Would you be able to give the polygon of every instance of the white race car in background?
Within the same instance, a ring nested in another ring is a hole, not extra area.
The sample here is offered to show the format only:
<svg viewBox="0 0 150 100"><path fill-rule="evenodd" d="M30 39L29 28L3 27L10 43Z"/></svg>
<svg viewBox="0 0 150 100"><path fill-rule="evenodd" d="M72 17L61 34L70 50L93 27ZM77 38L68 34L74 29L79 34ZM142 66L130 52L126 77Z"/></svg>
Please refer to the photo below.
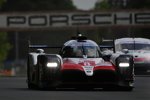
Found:
<svg viewBox="0 0 150 100"><path fill-rule="evenodd" d="M122 53L130 54L133 55L134 59L134 64L135 74L137 75L141 75L146 74L146 75L150 74L150 39L142 38L119 38L121 39L116 39L114 42L115 47L113 48L115 48L115 52Z"/></svg>

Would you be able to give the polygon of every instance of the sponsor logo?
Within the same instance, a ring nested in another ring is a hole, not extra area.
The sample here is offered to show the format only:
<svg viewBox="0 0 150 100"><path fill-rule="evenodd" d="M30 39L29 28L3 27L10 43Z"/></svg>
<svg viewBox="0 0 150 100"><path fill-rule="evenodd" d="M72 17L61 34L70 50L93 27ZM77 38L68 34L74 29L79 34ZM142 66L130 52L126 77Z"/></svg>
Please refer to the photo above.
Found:
<svg viewBox="0 0 150 100"><path fill-rule="evenodd" d="M51 13L39 14L35 13L31 14L24 14L18 15L20 14L12 15L2 15L7 19L3 20L3 18L0 19L1 24L0 27L11 28L9 27L14 28L16 27L21 28L43 28L62 27L67 27L86 26L92 26L96 27L99 26L103 26L128 25L149 25L150 23L150 12L146 11L148 12L100 12L102 13L95 12L83 13L85 12L73 13ZM1 18L2 16L0 15L0 16Z"/></svg>

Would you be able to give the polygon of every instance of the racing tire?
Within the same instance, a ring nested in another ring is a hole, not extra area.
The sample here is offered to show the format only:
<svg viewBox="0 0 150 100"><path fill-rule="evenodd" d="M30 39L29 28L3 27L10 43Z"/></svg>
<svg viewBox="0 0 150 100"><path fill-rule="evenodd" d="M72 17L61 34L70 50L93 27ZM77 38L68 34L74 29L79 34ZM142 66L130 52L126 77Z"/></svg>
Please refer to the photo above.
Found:
<svg viewBox="0 0 150 100"><path fill-rule="evenodd" d="M128 86L113 86L111 87L104 87L103 90L106 91L132 91L134 87Z"/></svg>
<svg viewBox="0 0 150 100"><path fill-rule="evenodd" d="M120 86L120 89L124 91L132 91L134 87L134 85L133 87L134 82L130 81L126 83L128 84L125 86Z"/></svg>
<svg viewBox="0 0 150 100"><path fill-rule="evenodd" d="M30 68L29 59L28 57L27 68L27 83L28 89L37 89L37 86L31 83L31 79L30 76L31 78L30 73Z"/></svg>
<svg viewBox="0 0 150 100"><path fill-rule="evenodd" d="M28 82L28 89L38 89L36 88L38 87L33 84Z"/></svg>
<svg viewBox="0 0 150 100"><path fill-rule="evenodd" d="M119 90L124 91L133 91L133 87L120 87Z"/></svg>
<svg viewBox="0 0 150 100"><path fill-rule="evenodd" d="M57 88L53 86L52 86L43 80L44 74L45 74L43 68L42 70L42 66L39 66L38 71L39 69L38 76L38 89L43 90L55 90Z"/></svg>
<svg viewBox="0 0 150 100"><path fill-rule="evenodd" d="M38 66L38 88L42 90L45 89L46 89L47 86L45 82L43 82L43 78L44 74L42 67L43 66Z"/></svg>

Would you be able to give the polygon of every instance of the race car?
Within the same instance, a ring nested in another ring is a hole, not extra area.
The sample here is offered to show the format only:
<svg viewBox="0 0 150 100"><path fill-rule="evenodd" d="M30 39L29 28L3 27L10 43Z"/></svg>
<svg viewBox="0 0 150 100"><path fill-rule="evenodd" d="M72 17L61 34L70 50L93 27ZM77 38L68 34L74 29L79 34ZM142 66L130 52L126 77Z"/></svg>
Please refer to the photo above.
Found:
<svg viewBox="0 0 150 100"><path fill-rule="evenodd" d="M149 75L150 73L150 40L145 38L119 38L121 39L116 39L115 42L115 48L116 52L120 52L120 53L122 52L128 54L133 55L134 59L135 73L137 75Z"/></svg>
<svg viewBox="0 0 150 100"><path fill-rule="evenodd" d="M124 54L120 55L116 54L115 55L111 57L110 61L105 61L102 56L100 49L96 42L90 40L83 36L80 35L75 38L73 38L66 42L60 49L60 52L57 54L51 54L44 51L44 48L58 48L60 47L54 47L43 45L45 46L37 45L29 45L29 49L27 65L27 80L28 88L30 89L41 88L39 89L47 88L51 89L64 87L81 88L93 88L114 89L121 89L130 91L133 89L134 85L134 71L133 56ZM38 49L35 51L37 52L32 51L31 53L30 50L34 48Z"/></svg>

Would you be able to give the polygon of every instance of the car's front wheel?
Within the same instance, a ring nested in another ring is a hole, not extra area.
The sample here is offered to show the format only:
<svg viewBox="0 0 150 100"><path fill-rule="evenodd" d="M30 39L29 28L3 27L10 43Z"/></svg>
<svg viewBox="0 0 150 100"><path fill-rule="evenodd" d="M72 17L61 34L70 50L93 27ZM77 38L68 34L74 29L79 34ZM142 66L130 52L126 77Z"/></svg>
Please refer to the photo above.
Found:
<svg viewBox="0 0 150 100"><path fill-rule="evenodd" d="M39 67L38 70L38 85L39 89L45 89L47 86L44 81L43 78L44 80L44 72L42 68L42 66L37 66Z"/></svg>

